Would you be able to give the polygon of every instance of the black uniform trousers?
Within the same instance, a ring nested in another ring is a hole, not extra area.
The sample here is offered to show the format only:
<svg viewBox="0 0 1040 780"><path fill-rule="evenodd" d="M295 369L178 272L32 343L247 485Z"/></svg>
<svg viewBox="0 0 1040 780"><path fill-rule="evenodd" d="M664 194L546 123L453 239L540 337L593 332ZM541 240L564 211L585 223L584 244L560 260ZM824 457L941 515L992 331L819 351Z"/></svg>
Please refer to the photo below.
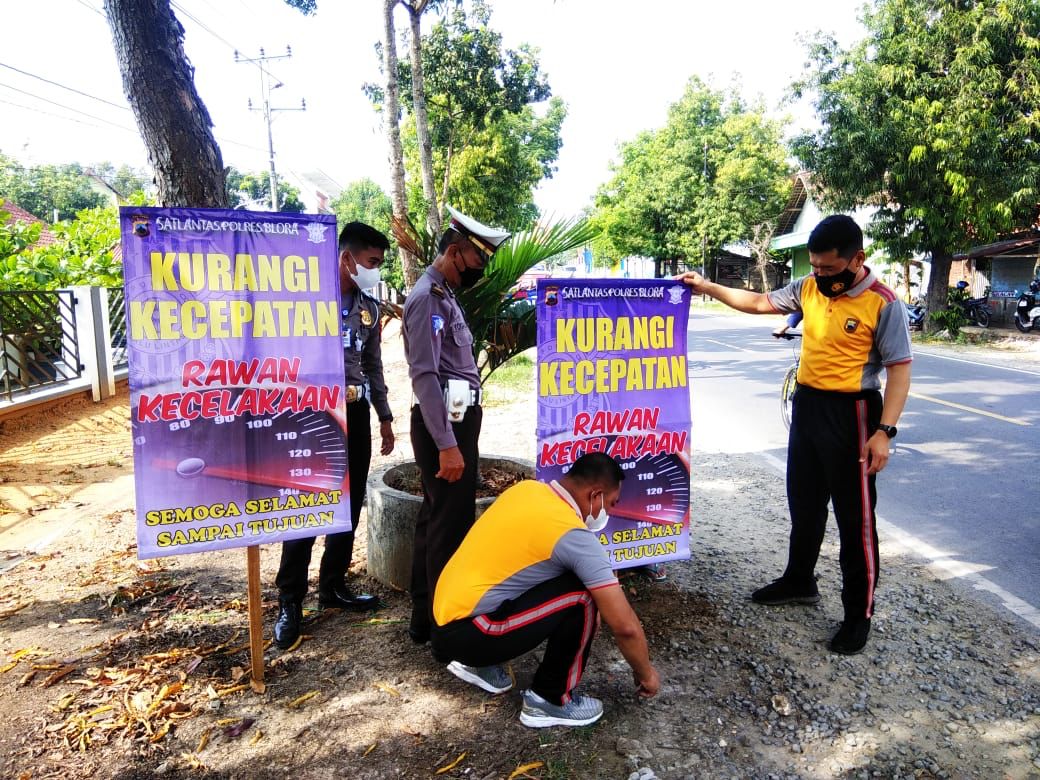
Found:
<svg viewBox="0 0 1040 780"><path fill-rule="evenodd" d="M432 595L440 573L474 523L479 452L478 441L482 419L482 408L478 405L468 407L462 420L452 424L453 433L465 463L462 478L452 483L435 476L440 468L440 452L426 426L419 406L413 405L411 415L411 441L416 462L419 467L423 489L423 501L417 517L414 538L411 592L413 606L411 628L414 634L421 635L429 632L432 621Z"/></svg>
<svg viewBox="0 0 1040 780"><path fill-rule="evenodd" d="M508 661L534 649L547 640L542 660L535 673L530 689L547 701L561 705L568 703L583 674L599 622L599 614L590 593L574 574L569 573L547 581L506 602L490 614L454 621L443 627L434 626L432 633L433 650L437 657L455 660L467 665L481 667Z"/></svg>
<svg viewBox="0 0 1040 780"><path fill-rule="evenodd" d="M347 427L347 451L352 529L356 529L365 495L371 456L370 406L367 400L361 399L346 405ZM280 566L276 579L281 597L302 601L307 592L308 568L315 539L312 537L283 542ZM352 558L355 534L352 530L325 536L325 544L319 570L319 592L329 592L335 587L343 583Z"/></svg>
<svg viewBox="0 0 1040 780"><path fill-rule="evenodd" d="M792 523L788 565L783 577L793 583L810 586L824 536L828 513L828 499L832 504L839 531L842 580L842 598L845 620L871 618L879 569L879 560L875 510L877 498L875 476L867 474L867 462L859 463L860 451L881 420L882 398L878 391L851 393L826 392L799 385L794 396L787 462L787 494Z"/></svg>

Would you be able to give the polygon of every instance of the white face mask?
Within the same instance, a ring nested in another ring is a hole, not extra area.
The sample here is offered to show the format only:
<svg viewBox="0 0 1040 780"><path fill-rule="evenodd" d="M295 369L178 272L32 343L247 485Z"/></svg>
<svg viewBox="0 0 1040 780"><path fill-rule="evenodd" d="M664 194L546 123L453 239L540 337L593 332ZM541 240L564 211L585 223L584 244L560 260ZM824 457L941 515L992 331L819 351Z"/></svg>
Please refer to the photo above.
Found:
<svg viewBox="0 0 1040 780"><path fill-rule="evenodd" d="M379 283L381 278L380 269L376 268L368 268L359 263L355 263L356 267L356 272L350 275L352 280L360 290L365 290L373 288Z"/></svg>
<svg viewBox="0 0 1040 780"><path fill-rule="evenodd" d="M592 504L590 500L590 512L585 518L585 523L588 529L593 532L598 532L605 527L609 520L609 516L605 509L605 501L604 496L601 492L601 508L598 514L594 517L592 514Z"/></svg>

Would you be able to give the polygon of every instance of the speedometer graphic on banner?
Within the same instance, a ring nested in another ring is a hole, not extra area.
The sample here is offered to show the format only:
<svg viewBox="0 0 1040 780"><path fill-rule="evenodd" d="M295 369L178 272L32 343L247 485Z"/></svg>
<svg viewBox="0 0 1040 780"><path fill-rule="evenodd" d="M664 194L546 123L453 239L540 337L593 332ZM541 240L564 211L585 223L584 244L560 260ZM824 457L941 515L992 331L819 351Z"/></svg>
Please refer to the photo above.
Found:
<svg viewBox="0 0 1040 780"><path fill-rule="evenodd" d="M685 522L689 515L689 462L684 453L665 453L660 455L648 456L632 462L635 468L626 469L619 503L610 511L611 515L634 520L668 524ZM622 462L623 468L629 464Z"/></svg>
<svg viewBox="0 0 1040 780"><path fill-rule="evenodd" d="M337 410L303 410L256 414L248 412L213 417L175 420L133 421L135 457L140 457L141 452L162 454L143 461L152 469L180 480L200 481L200 488L210 480L304 491L346 489L348 480L345 420ZM234 409L245 388L234 388L223 404L223 409Z"/></svg>

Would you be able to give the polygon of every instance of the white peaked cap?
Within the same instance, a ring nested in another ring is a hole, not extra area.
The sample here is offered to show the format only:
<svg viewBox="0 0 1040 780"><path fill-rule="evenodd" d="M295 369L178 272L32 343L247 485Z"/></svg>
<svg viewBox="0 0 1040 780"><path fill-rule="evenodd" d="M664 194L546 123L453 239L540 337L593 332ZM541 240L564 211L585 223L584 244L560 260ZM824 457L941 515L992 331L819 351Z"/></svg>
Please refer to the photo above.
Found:
<svg viewBox="0 0 1040 780"><path fill-rule="evenodd" d="M492 252L498 248L501 244L510 238L511 232L489 227L449 206L445 206L451 217L451 227L469 237L474 237L488 245L488 249Z"/></svg>

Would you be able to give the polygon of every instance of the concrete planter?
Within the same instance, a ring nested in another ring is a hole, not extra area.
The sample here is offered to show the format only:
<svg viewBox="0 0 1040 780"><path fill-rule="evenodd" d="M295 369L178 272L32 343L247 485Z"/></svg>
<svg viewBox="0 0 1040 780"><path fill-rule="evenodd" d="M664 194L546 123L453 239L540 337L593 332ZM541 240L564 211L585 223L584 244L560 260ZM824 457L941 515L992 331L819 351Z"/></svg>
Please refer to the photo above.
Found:
<svg viewBox="0 0 1040 780"><path fill-rule="evenodd" d="M367 544L368 572L380 582L399 590L406 590L410 587L414 530L422 498L391 487L388 483L401 475L418 481L418 467L414 460L387 465L370 473L367 488ZM487 455L480 458L481 468L494 467L522 475L534 479L534 466L532 462L507 456ZM476 517L480 516L493 501L493 497L476 499Z"/></svg>

